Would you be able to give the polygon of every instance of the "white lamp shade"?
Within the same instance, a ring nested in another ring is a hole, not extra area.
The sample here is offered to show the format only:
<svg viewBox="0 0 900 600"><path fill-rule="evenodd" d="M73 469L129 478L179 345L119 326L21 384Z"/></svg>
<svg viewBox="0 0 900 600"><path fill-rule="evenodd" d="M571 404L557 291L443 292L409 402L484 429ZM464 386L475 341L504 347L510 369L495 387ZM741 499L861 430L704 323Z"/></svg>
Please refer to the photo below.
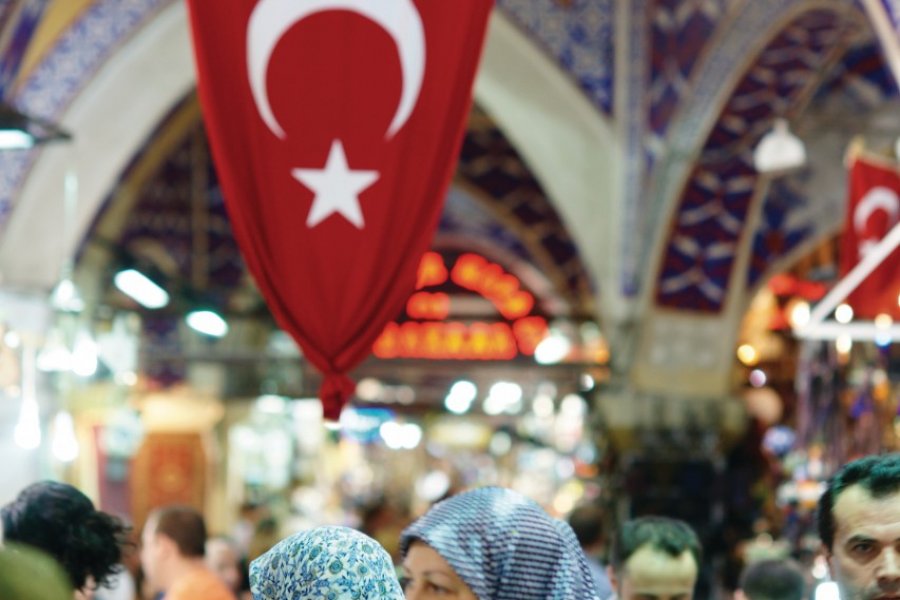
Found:
<svg viewBox="0 0 900 600"><path fill-rule="evenodd" d="M754 152L754 166L758 172L763 173L785 170L801 167L806 163L806 151L802 141L789 131L787 122L783 119L776 119L772 131L764 135Z"/></svg>

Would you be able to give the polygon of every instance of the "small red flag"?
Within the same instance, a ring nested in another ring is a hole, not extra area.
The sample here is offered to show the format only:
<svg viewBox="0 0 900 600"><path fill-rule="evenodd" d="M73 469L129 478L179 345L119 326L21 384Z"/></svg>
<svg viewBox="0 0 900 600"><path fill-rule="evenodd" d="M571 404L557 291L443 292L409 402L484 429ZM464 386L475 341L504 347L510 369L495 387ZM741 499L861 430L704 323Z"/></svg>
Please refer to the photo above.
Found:
<svg viewBox="0 0 900 600"><path fill-rule="evenodd" d="M849 194L844 232L841 239L840 268L841 276L846 275L891 229L900 219L900 176L896 164L864 156L857 156L851 163L849 174ZM895 320L899 318L898 297L900 293L900 249L896 249L854 290L850 293L846 301L853 307L855 315L871 320L881 313L891 315Z"/></svg>

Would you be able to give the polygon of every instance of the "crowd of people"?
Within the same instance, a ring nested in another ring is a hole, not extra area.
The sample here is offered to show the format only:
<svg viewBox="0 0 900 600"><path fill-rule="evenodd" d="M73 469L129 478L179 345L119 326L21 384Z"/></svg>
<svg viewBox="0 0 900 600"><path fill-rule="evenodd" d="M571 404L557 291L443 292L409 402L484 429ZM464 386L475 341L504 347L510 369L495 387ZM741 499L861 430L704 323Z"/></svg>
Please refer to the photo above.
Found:
<svg viewBox="0 0 900 600"><path fill-rule="evenodd" d="M640 516L618 526L604 570L594 554L600 539L589 509L574 511L567 522L553 518L536 503L513 490L485 486L459 493L439 502L402 532L399 542L401 565L397 565L378 541L352 528L333 526L312 528L281 540L249 564L249 593L254 600L447 600L688 600L693 598L702 562L701 542L687 523L663 516ZM98 599L116 584L128 554L137 551L151 597L163 600L234 600L241 595L241 574L233 541L208 537L202 513L185 506L160 507L149 515L138 544L130 541L127 527L114 517L96 509L84 493L65 483L41 482L29 486L0 511L4 542L0 554L0 598L22 600ZM819 502L818 529L831 574L843 600L884 600L900 598L900 453L865 457L847 464L831 477ZM807 576L793 560L760 560L746 567L734 600L803 600L810 597Z"/></svg>

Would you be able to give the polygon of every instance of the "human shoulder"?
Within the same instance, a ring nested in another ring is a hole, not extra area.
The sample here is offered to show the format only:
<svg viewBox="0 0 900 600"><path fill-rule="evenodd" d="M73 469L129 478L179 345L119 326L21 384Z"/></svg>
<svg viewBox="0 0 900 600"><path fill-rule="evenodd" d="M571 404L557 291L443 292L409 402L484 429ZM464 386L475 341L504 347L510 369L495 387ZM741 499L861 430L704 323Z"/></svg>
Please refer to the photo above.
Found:
<svg viewBox="0 0 900 600"><path fill-rule="evenodd" d="M205 600L234 600L234 595L216 575L204 568L195 570L175 583L165 595L163 600L195 600L201 598Z"/></svg>

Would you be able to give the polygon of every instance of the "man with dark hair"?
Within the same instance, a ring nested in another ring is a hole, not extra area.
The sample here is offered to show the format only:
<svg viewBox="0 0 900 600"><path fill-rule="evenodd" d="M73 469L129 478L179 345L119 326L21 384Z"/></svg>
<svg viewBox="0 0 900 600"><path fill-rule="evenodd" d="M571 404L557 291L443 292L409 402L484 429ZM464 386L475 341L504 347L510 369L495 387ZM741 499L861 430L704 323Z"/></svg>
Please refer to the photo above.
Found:
<svg viewBox="0 0 900 600"><path fill-rule="evenodd" d="M609 598L613 595L612 587L601 560L604 550L605 539L603 527L603 512L601 508L595 505L586 504L575 508L569 515L567 520L574 532L588 560L588 565L595 580L597 592L603 600Z"/></svg>
<svg viewBox="0 0 900 600"><path fill-rule="evenodd" d="M819 501L818 524L821 541L825 547L832 576L839 586L842 598L850 599L900 598L900 453L868 456L845 465L833 475Z"/></svg>
<svg viewBox="0 0 900 600"><path fill-rule="evenodd" d="M800 567L794 561L783 559L769 559L752 562L746 567L740 579L739 588L735 594L735 600L803 600L805 596L806 581Z"/></svg>
<svg viewBox="0 0 900 600"><path fill-rule="evenodd" d="M154 591L163 591L163 600L234 600L234 596L225 585L204 563L204 548L206 540L206 528L202 515L192 508L183 506L169 506L153 511L146 521L142 535L141 561L145 575Z"/></svg>
<svg viewBox="0 0 900 600"><path fill-rule="evenodd" d="M618 531L613 548L610 566L608 570L611 582L620 600L692 600L701 561L701 545L694 531L684 521L658 516L647 516L625 522Z"/></svg>

